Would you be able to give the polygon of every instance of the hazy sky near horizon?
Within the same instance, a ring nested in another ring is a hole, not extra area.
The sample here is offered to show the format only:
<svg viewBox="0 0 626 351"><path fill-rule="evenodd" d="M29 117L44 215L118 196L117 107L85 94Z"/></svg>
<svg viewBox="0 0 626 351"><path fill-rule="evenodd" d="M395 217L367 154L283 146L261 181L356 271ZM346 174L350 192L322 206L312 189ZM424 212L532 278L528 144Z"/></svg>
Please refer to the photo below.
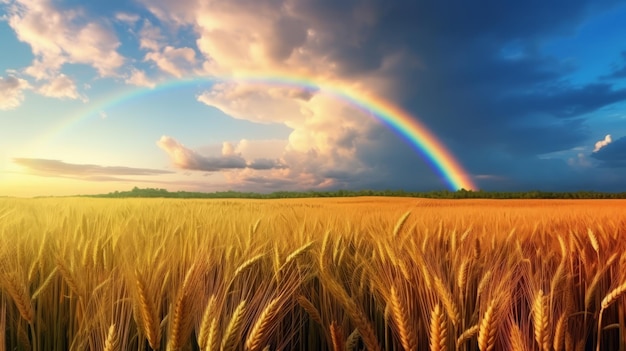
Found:
<svg viewBox="0 0 626 351"><path fill-rule="evenodd" d="M268 192L281 190L378 189L434 190L447 188L446 182L408 142L372 115L336 97L308 88L246 81L210 79L227 76L308 76L321 85L341 87L381 98L408 111L431 130L461 164L478 187L487 190L626 191L626 2L617 0L487 1L480 2L424 0L133 0L129 1L31 0L0 0L0 195L21 196L80 194L127 190L135 186L197 191L234 190Z"/></svg>

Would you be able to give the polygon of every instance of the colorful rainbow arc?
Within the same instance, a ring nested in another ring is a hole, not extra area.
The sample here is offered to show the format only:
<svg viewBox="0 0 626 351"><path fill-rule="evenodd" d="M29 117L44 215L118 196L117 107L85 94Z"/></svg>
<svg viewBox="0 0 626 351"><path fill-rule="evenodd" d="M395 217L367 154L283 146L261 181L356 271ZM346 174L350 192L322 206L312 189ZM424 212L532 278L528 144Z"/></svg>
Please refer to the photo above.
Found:
<svg viewBox="0 0 626 351"><path fill-rule="evenodd" d="M451 190L476 190L477 188L466 171L434 134L416 118L399 107L390 102L374 96L356 92L350 89L337 84L319 83L310 78L304 76L282 75L265 76L261 75L247 75L234 77L208 77L188 79L177 79L164 82L153 88L139 87L129 90L118 91L95 102L88 105L87 109L67 118L62 124L47 134L51 137L60 133L81 120L97 114L129 100L158 91L200 83L238 82L262 84L313 90L343 100L360 109L371 113L410 143L431 165L444 179Z"/></svg>

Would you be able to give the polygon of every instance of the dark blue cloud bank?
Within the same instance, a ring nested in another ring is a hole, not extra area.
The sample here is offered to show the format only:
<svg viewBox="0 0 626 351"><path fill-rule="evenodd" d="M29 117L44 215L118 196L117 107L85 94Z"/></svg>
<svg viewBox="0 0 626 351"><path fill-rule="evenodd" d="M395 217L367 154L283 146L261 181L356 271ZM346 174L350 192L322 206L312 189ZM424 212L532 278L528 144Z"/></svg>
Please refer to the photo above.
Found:
<svg viewBox="0 0 626 351"><path fill-rule="evenodd" d="M626 41L615 42L613 66L597 67L601 75L579 79L576 75L589 64L585 58L595 42L581 42L579 52L548 53L544 48L549 44L564 38L574 40L585 25L615 11L626 12L623 1L485 1L481 2L419 1L381 1L369 1L375 17L361 27L358 45L328 47L327 54L341 64L337 65L338 74L349 76L380 69L387 54L402 51L411 63L396 71L390 71L398 83L398 97L403 105L423 120L450 148L484 190L512 190L537 189L557 191L588 189L607 191L626 191L626 177L621 177L626 163L626 139L620 137L626 134L626 81ZM398 151L398 142L389 142L387 148L374 150L363 148L359 151L360 158L373 167L381 170L380 179L352 181L380 187L431 188L439 183L427 175L416 180L408 174L429 174L428 167L414 153ZM342 35L355 24L348 19L356 17L356 1L325 1L299 2L302 11ZM611 133L616 141L596 153L592 153L594 142ZM604 34L620 31L626 36L626 24L618 28L599 27L597 40L601 42ZM602 112L610 107L616 116L605 130L602 120L607 117ZM387 174L406 174L391 184L385 181ZM405 172L410 167L415 173Z"/></svg>

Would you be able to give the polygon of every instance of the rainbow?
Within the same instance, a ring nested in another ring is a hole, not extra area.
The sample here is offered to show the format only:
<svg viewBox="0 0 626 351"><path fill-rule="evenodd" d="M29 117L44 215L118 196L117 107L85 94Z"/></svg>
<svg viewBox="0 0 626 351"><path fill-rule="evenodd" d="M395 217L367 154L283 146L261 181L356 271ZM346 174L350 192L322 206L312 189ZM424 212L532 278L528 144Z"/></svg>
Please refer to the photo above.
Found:
<svg viewBox="0 0 626 351"><path fill-rule="evenodd" d="M219 77L184 79L176 79L163 82L153 88L143 87L137 87L122 89L88 104L85 108L62 121L58 126L46 134L48 138L59 134L82 120L95 116L101 112L136 98L159 91L197 84L226 82L230 81L235 82L256 83L266 85L292 87L316 91L344 101L359 109L372 114L402 137L429 162L432 168L441 175L451 190L457 190L461 189L472 190L478 189L468 174L456 159L428 128L416 118L401 108L381 98L367 94L359 93L347 87L332 83L328 84L320 83L308 77L285 74L283 75L250 75L231 77Z"/></svg>

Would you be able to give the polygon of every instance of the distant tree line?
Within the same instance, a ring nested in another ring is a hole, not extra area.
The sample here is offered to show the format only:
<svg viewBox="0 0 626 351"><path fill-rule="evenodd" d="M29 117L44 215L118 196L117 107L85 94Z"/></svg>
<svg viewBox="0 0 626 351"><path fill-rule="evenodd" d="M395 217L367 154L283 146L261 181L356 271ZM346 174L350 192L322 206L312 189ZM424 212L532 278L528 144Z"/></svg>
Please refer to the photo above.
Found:
<svg viewBox="0 0 626 351"><path fill-rule="evenodd" d="M553 192L539 191L513 192L487 191L481 190L475 191L462 189L457 191L442 190L426 192L411 192L400 190L345 190L296 192L288 191L280 191L266 194L250 192L227 191L208 193L183 191L171 192L164 189L149 188L141 189L136 187L129 191L116 191L108 194L92 195L81 195L85 197L110 198L192 198L204 199L217 198L277 199L282 198L307 198L340 197L375 196L428 198L443 199L626 199L626 192L613 193L589 191L567 192Z"/></svg>

